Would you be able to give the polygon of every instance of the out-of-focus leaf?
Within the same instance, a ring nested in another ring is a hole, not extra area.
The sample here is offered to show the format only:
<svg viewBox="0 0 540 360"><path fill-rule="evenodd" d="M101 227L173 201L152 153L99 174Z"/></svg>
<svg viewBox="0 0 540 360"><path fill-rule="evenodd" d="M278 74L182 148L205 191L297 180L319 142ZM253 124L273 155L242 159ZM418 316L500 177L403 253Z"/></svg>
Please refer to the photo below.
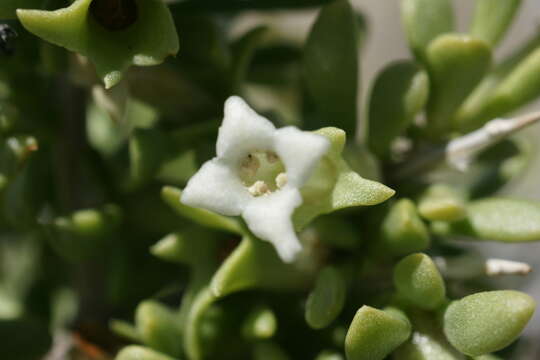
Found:
<svg viewBox="0 0 540 360"><path fill-rule="evenodd" d="M162 188L162 199L180 215L204 226L237 234L242 234L246 231L241 226L238 220L228 217L203 209L195 208L185 205L180 201L182 192L180 189L168 186Z"/></svg>
<svg viewBox="0 0 540 360"><path fill-rule="evenodd" d="M122 20L133 18L133 23L122 24L110 23L112 19L97 20L107 15L102 14L98 17L99 10L91 8L92 0L77 0L68 7L54 11L28 10L17 10L17 16L26 29L47 41L88 57L94 64L99 77L103 79L106 89L116 85L121 79L125 70L131 65L146 66L160 64L168 55L175 55L178 51L179 46L177 33L169 11L165 4L156 0L136 1L137 10L126 11Z"/></svg>
<svg viewBox="0 0 540 360"><path fill-rule="evenodd" d="M336 268L330 267L325 267L319 274L314 288L309 295L306 304L305 318L308 325L315 329L319 329L324 328L330 324L340 313L345 302L346 290L346 285L342 276Z"/></svg>
<svg viewBox="0 0 540 360"><path fill-rule="evenodd" d="M350 3L346 0L336 0L322 8L308 38L304 51L303 67L305 84L316 114L309 114L306 125L312 129L330 125L338 127L353 135L356 127L357 116L358 74L359 70L358 57L359 47L358 22Z"/></svg>
<svg viewBox="0 0 540 360"><path fill-rule="evenodd" d="M176 360L174 358L142 346L131 345L122 349L115 358L115 360Z"/></svg>
<svg viewBox="0 0 540 360"><path fill-rule="evenodd" d="M450 0L402 0L401 6L402 18L404 25L410 48L418 59L424 63L425 60L427 48L432 41L441 34L448 33L454 31L454 15L451 2Z"/></svg>
<svg viewBox="0 0 540 360"><path fill-rule="evenodd" d="M480 115L486 102L497 88L498 85L526 58L537 49L540 44L540 33L536 33L529 39L517 50L506 58L491 71L461 106L454 119L454 125L462 131L465 132L471 131L480 126L482 122L475 118Z"/></svg>
<svg viewBox="0 0 540 360"><path fill-rule="evenodd" d="M152 254L164 260L196 266L200 262L204 262L210 250L215 247L215 241L210 237L208 232L195 228L190 228L181 232L169 234L152 246L151 251Z"/></svg>
<svg viewBox="0 0 540 360"><path fill-rule="evenodd" d="M232 293L249 289L283 290L304 288L309 279L310 274L304 272L297 268L292 264L286 264L280 259L271 244L251 237L246 236L221 266L212 279L210 286L211 291L214 296L220 298Z"/></svg>
<svg viewBox="0 0 540 360"><path fill-rule="evenodd" d="M500 350L508 345L517 338L533 315L536 305L533 299L526 294L520 292L507 290L508 291L491 291L474 294L466 297L449 305L444 314L444 331L451 344L463 353L472 356L477 356Z"/></svg>
<svg viewBox="0 0 540 360"><path fill-rule="evenodd" d="M233 94L241 94L241 87L247 75L249 68L250 62L258 45L268 30L265 26L259 26L248 32L232 45L233 57L233 62L231 71L232 75L231 84L231 89Z"/></svg>
<svg viewBox="0 0 540 360"><path fill-rule="evenodd" d="M446 291L443 279L436 266L428 256L422 253L418 253L406 257L397 264L394 269L394 283L399 295L412 303L417 307L428 310L432 310L442 305L445 299Z"/></svg>
<svg viewBox="0 0 540 360"><path fill-rule="evenodd" d="M140 303L136 311L136 323L137 331L140 335L140 338L144 344L156 350L172 356L176 356L180 355L182 345L179 339L181 336L178 319L178 315L166 307L156 302L148 300Z"/></svg>
<svg viewBox="0 0 540 360"><path fill-rule="evenodd" d="M263 306L258 306L251 311L244 324L242 330L244 336L249 339L258 340L271 338L276 333L278 326L276 315L269 307Z"/></svg>
<svg viewBox="0 0 540 360"><path fill-rule="evenodd" d="M489 240L505 242L517 242L536 241L540 240L540 204L530 201L519 200L504 198L487 198L480 200L474 201L467 205L467 218L463 220L451 224L451 231L456 234L470 236L480 240Z"/></svg>
<svg viewBox="0 0 540 360"><path fill-rule="evenodd" d="M217 11L228 10L255 9L271 9L275 8L279 9L286 8L292 8L313 7L330 2L332 0L297 0L293 2L286 0L230 0L226 1L214 0L188 0L182 1L176 7L183 10L213 10Z"/></svg>
<svg viewBox="0 0 540 360"><path fill-rule="evenodd" d="M394 203L385 217L381 226L381 238L382 242L381 247L395 255L405 255L410 253L424 250L429 246L430 242L429 232L422 220L419 216L416 207L412 201L408 199L401 199Z"/></svg>
<svg viewBox="0 0 540 360"><path fill-rule="evenodd" d="M471 31L471 35L474 37L484 41L494 47L503 37L511 23L518 9L521 4L521 0L508 0L504 1L492 0L477 0Z"/></svg>
<svg viewBox="0 0 540 360"><path fill-rule="evenodd" d="M427 102L429 90L429 80L426 72L413 62L401 61L389 65L378 75L370 95L369 110L369 133L368 138L370 149L380 156L387 153L393 140L401 134L411 123Z"/></svg>
<svg viewBox="0 0 540 360"><path fill-rule="evenodd" d="M431 88L427 110L428 126L435 135L439 134L451 128L451 119L461 104L480 82L491 65L491 50L485 42L466 35L452 34L438 36L429 46L426 53L426 59L430 74Z"/></svg>
<svg viewBox="0 0 540 360"><path fill-rule="evenodd" d="M419 213L426 219L434 221L454 221L462 219L466 216L466 205L463 196L456 190L449 186L442 184L435 184L430 186L421 197L418 204Z"/></svg>
<svg viewBox="0 0 540 360"><path fill-rule="evenodd" d="M262 342L255 345L253 353L253 360L290 360L290 358L280 346L274 342L270 342L266 341L267 342Z"/></svg>
<svg viewBox="0 0 540 360"><path fill-rule="evenodd" d="M384 311L367 306L362 306L357 312L348 330L345 343L345 350L348 360L382 360L393 351L409 337L411 332L411 324L406 320Z"/></svg>
<svg viewBox="0 0 540 360"><path fill-rule="evenodd" d="M540 94L540 81L536 75L540 69L540 48L538 48L517 65L500 83L482 105L474 112L463 115L456 120L461 127L467 129L479 127L490 120L507 114L527 104L537 98Z"/></svg>

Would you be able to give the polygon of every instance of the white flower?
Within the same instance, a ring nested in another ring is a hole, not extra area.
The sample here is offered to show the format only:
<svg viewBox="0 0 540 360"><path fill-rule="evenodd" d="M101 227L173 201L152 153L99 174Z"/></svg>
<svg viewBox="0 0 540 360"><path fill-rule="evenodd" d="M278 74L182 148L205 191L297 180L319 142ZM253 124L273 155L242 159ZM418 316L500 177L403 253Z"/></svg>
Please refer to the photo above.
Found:
<svg viewBox="0 0 540 360"><path fill-rule="evenodd" d="M294 230L291 217L295 209L302 204L300 189L307 181L320 159L328 150L330 143L325 137L291 127L276 129L272 123L255 112L240 97L230 97L225 103L224 119L219 131L216 148L217 157L206 162L190 180L183 192L181 200L184 204L195 207L201 207L224 215L235 216L241 215L245 220L249 228L256 236L273 244L282 260L286 262L292 262L300 250L301 246Z"/></svg>

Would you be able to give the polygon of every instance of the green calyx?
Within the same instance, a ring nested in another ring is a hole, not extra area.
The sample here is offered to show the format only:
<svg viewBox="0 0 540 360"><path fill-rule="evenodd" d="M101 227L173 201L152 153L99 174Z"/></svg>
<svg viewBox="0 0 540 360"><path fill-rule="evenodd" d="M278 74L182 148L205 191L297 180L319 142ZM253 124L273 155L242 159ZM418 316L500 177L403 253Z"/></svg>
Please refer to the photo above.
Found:
<svg viewBox="0 0 540 360"><path fill-rule="evenodd" d="M129 7L121 7L125 10L119 14L108 7L115 6L95 0L77 0L66 8L53 11L31 10L17 10L17 16L25 28L36 35L52 43L78 53L89 58L95 64L97 75L105 82L106 89L118 84L129 65L147 66L159 64L169 55L175 55L178 51L178 39L172 18L166 5L158 0L129 0Z"/></svg>

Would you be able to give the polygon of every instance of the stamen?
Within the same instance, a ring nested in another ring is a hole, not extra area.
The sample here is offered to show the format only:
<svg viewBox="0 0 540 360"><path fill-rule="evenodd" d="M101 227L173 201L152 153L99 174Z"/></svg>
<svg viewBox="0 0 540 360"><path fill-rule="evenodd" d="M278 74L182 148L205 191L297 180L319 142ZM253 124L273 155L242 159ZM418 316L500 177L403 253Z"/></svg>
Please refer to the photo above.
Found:
<svg viewBox="0 0 540 360"><path fill-rule="evenodd" d="M252 196L258 196L265 195L270 193L270 190L265 182L260 180L255 182L252 186L248 188L248 190Z"/></svg>
<svg viewBox="0 0 540 360"><path fill-rule="evenodd" d="M260 167L260 163L259 159L251 154L249 154L243 161L241 164L241 169L246 175L251 177L255 176L257 172Z"/></svg>
<svg viewBox="0 0 540 360"><path fill-rule="evenodd" d="M288 178L286 173L282 172L283 173L278 174L275 180L276 184L276 186L279 188L277 189L281 189L288 184Z"/></svg>
<svg viewBox="0 0 540 360"><path fill-rule="evenodd" d="M269 151L267 151L266 154L266 158L269 163L275 163L280 160L278 155L276 153Z"/></svg>

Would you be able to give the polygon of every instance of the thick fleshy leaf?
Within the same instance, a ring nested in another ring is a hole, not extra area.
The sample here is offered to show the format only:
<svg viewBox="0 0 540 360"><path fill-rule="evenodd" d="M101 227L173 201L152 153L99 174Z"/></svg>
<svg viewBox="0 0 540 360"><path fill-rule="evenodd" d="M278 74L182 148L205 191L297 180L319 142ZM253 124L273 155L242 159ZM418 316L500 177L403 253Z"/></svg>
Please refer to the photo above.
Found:
<svg viewBox="0 0 540 360"><path fill-rule="evenodd" d="M179 340L181 333L179 326L178 315L163 305L154 301L149 300L141 303L137 308L135 318L137 331L143 343L153 349L172 356L176 356L180 355L182 343Z"/></svg>
<svg viewBox="0 0 540 360"><path fill-rule="evenodd" d="M115 360L176 360L174 358L142 346L131 345L122 349L115 358Z"/></svg>
<svg viewBox="0 0 540 360"><path fill-rule="evenodd" d="M317 167L311 177L301 190L304 203L295 211L293 219L296 229L301 229L319 215L349 207L375 205L385 201L394 195L395 191L375 181L364 179L350 168L341 156L345 143L345 131L332 127L318 130L314 133L325 136L330 142L330 148Z"/></svg>
<svg viewBox="0 0 540 360"><path fill-rule="evenodd" d="M424 63L427 48L432 41L441 34L448 33L454 31L454 16L451 0L402 0L401 8L403 21L410 48L418 59Z"/></svg>
<svg viewBox="0 0 540 360"><path fill-rule="evenodd" d="M473 237L482 240L489 240L505 242L517 242L536 241L540 240L540 204L536 202L503 198L490 198L486 199L474 201L467 205L467 218L462 221L452 223L450 228L452 233Z"/></svg>
<svg viewBox="0 0 540 360"><path fill-rule="evenodd" d="M204 209L192 207L182 204L180 200L182 193L180 189L169 186L162 187L161 197L178 214L195 222L196 223L207 227L232 233L241 234L245 232L242 228L238 220L224 216L218 214Z"/></svg>
<svg viewBox="0 0 540 360"><path fill-rule="evenodd" d="M166 159L168 152L168 143L163 133L155 129L136 129L131 136L129 143L129 153L130 161L129 176L126 185L129 190L137 188L147 183L156 176L160 167Z"/></svg>
<svg viewBox="0 0 540 360"><path fill-rule="evenodd" d="M540 81L536 75L540 69L540 49L536 49L515 67L500 83L482 105L474 112L463 115L456 120L463 128L475 128L480 126L490 120L507 114L529 103L537 98L540 94Z"/></svg>
<svg viewBox="0 0 540 360"><path fill-rule="evenodd" d="M493 47L501 40L509 27L522 1L520 0L507 0L503 1L493 0L477 0L471 31L471 35L489 44Z"/></svg>
<svg viewBox="0 0 540 360"><path fill-rule="evenodd" d="M482 117L482 112L485 105L500 83L526 58L536 50L540 44L540 33L536 33L531 37L517 50L506 58L491 71L462 105L455 117L453 122L457 128L463 132L471 131L480 126L486 121L492 119Z"/></svg>
<svg viewBox="0 0 540 360"><path fill-rule="evenodd" d="M385 217L381 226L381 247L395 255L405 255L413 252L425 250L430 245L430 239L428 229L418 214L416 207L412 201L408 199L401 199L394 203Z"/></svg>
<svg viewBox="0 0 540 360"><path fill-rule="evenodd" d="M451 119L461 104L480 82L491 65L491 51L488 45L484 42L466 35L452 34L446 34L438 37L429 45L426 55L427 66L430 72L431 90L427 109L428 125L434 135L439 135L451 127Z"/></svg>
<svg viewBox="0 0 540 360"><path fill-rule="evenodd" d="M445 299L446 292L444 282L441 275L432 260L426 254L418 253L406 257L397 264L394 269L394 284L398 292L398 294L417 307L428 310L432 310L442 305Z"/></svg>
<svg viewBox="0 0 540 360"><path fill-rule="evenodd" d="M426 219L434 221L454 221L462 219L466 216L466 206L463 195L451 187L443 184L436 184L429 187L421 197L418 204L418 212Z"/></svg>
<svg viewBox="0 0 540 360"><path fill-rule="evenodd" d="M329 325L340 313L345 302L346 290L346 285L344 280L338 269L331 267L325 267L319 274L314 288L309 295L306 304L305 319L309 326L315 329L322 329Z"/></svg>
<svg viewBox="0 0 540 360"><path fill-rule="evenodd" d="M407 320L391 313L380 310L367 306L362 306L357 312L348 330L345 342L345 350L348 360L382 360L400 345L409 338L411 331L411 325Z"/></svg>
<svg viewBox="0 0 540 360"><path fill-rule="evenodd" d="M358 77L359 69L358 59L359 45L359 29L356 16L348 0L337 0L323 7L310 33L304 50L303 61L304 79L309 96L316 112L307 118L307 127L314 129L326 125L336 126L351 134L355 133L357 114Z"/></svg>
<svg viewBox="0 0 540 360"><path fill-rule="evenodd" d="M402 61L389 64L377 77L370 95L369 106L369 129L368 139L371 150L380 156L387 153L393 140L401 134L411 123L427 102L429 90L429 81L426 71L413 62Z"/></svg>
<svg viewBox="0 0 540 360"><path fill-rule="evenodd" d="M124 19L133 19L128 22L119 24L111 23L111 19L107 17L108 13L91 8L92 0L77 0L68 7L54 11L28 10L18 10L17 15L24 27L29 31L49 42L88 57L94 64L99 77L103 79L106 88L110 88L119 82L125 70L131 65L146 66L160 64L167 56L177 54L179 45L178 38L171 15L167 7L161 0L135 0L136 10L127 10Z"/></svg>
<svg viewBox="0 0 540 360"><path fill-rule="evenodd" d="M286 353L278 344L274 342L266 341L267 342L262 342L255 344L253 352L253 360L292 360Z"/></svg>
<svg viewBox="0 0 540 360"><path fill-rule="evenodd" d="M235 292L250 289L282 290L303 288L310 276L296 268L293 264L286 264L279 258L274 248L266 242L250 237L245 237L240 244L221 266L212 279L210 286L211 292L214 296L219 298Z"/></svg>
<svg viewBox="0 0 540 360"><path fill-rule="evenodd" d="M533 299L526 294L520 292L507 290L508 291L491 291L474 294L466 297L449 305L444 315L444 331L450 343L463 353L472 356L477 356L496 351L506 347L518 337L532 316L536 305Z"/></svg>

